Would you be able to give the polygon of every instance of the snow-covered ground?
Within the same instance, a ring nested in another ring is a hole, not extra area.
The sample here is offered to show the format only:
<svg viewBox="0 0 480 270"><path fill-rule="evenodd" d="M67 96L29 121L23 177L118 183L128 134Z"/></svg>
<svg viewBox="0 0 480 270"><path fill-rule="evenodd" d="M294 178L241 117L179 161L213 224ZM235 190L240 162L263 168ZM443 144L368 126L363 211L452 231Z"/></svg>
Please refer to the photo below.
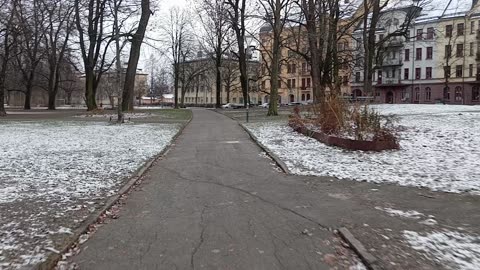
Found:
<svg viewBox="0 0 480 270"><path fill-rule="evenodd" d="M106 123L71 121L73 122L46 122L12 122L0 123L0 269L15 269L44 260L48 252L55 252L58 244L109 196L115 193L132 173L145 162L163 150L181 127L175 124L138 124L110 125Z"/></svg>
<svg viewBox="0 0 480 270"><path fill-rule="evenodd" d="M351 151L325 145L311 138L296 133L284 122L269 122L248 124L247 128L266 146L285 162L292 173L302 175L332 176L341 179L345 179L380 183L384 182L407 186L426 187L436 191L459 192L469 192L480 196L480 171L478 167L480 159L480 106L418 105L375 105L374 108L383 114L395 114L399 116L399 124L407 128L400 132L401 140L401 150L378 152Z"/></svg>
<svg viewBox="0 0 480 270"><path fill-rule="evenodd" d="M480 237L467 234L462 232L445 230L439 231L435 231L425 234L420 234L415 231L403 231L403 236L412 248L426 253L427 257L435 260L443 265L448 269L471 270L476 270L480 269Z"/></svg>

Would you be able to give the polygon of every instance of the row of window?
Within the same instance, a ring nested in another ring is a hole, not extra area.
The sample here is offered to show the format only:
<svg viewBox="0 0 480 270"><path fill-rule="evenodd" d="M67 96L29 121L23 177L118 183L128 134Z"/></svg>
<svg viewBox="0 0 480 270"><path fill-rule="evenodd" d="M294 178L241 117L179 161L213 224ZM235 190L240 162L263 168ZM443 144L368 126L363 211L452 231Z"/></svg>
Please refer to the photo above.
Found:
<svg viewBox="0 0 480 270"><path fill-rule="evenodd" d="M296 65L295 63L288 63L287 66L287 73L289 74L293 74L297 72ZM304 73L309 72L311 70L311 66L305 62L303 62L301 68L301 72Z"/></svg>
<svg viewBox="0 0 480 270"><path fill-rule="evenodd" d="M480 89L477 85L471 88L471 101L480 101ZM458 86L454 88L454 101L463 101L463 92L462 87ZM426 87L423 93L423 97L425 101L432 101L432 91L430 87ZM414 87L414 101L420 101L420 98L422 95L420 87ZM451 99L450 88L446 86L443 90L443 97L446 101ZM408 89L402 90L401 97L403 99L408 99L410 94Z"/></svg>
<svg viewBox="0 0 480 270"><path fill-rule="evenodd" d="M456 52L455 56L458 57L463 57L464 55L464 44L456 44ZM424 59L423 58L423 48L416 48L415 55L415 59L416 61ZM449 58L452 57L452 45L448 44L449 45L445 45L445 58ZM427 47L426 50L426 60L430 60L433 59L433 47ZM405 53L404 60L406 61L410 61L410 49L405 49ZM475 51L475 47L473 42L471 43L470 44L470 56L474 56Z"/></svg>
<svg viewBox="0 0 480 270"><path fill-rule="evenodd" d="M311 86L311 78L302 78L301 81L301 88L303 89L312 87ZM287 79L287 88L292 89L292 88L296 88L296 79ZM268 80L264 80L263 82L262 80L262 89L266 89L267 81ZM278 80L278 87L281 88L282 86L282 81L280 80Z"/></svg>
<svg viewBox="0 0 480 270"><path fill-rule="evenodd" d="M431 27L427 28L426 34L425 36L424 29L417 29L416 32L416 40L421 40L425 39L429 40L434 39L435 34L435 30L434 27ZM461 23L456 24L456 36L464 36L465 34L465 25L463 22ZM453 37L453 33L454 25L445 25L445 37L449 38ZM470 25L470 34L475 34L475 26L476 22L471 20ZM480 30L480 21L478 21L478 27Z"/></svg>
<svg viewBox="0 0 480 270"><path fill-rule="evenodd" d="M423 77L422 68L415 68L415 74L414 78L418 80L421 79L433 79L433 67L425 67L425 77ZM390 69L392 70L379 71L377 75L377 82L382 84L382 78L385 73L386 78L396 78L397 76L396 69ZM463 65L455 65L455 77L460 78L464 77L464 69ZM444 78L451 78L451 66L444 66ZM404 68L404 72L403 77L404 80L410 80L410 68ZM470 64L468 67L468 77L474 77L474 65ZM355 82L361 82L361 72L355 72ZM397 77L400 79L400 76Z"/></svg>

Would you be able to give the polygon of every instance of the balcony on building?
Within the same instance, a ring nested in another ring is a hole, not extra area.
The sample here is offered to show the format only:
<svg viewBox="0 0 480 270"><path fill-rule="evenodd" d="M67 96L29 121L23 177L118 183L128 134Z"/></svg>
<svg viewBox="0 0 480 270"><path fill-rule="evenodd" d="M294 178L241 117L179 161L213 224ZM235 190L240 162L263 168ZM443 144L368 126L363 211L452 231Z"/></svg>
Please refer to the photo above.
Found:
<svg viewBox="0 0 480 270"><path fill-rule="evenodd" d="M399 57L397 58L391 58L383 59L382 63L376 66L379 67L389 67L402 66L403 64L403 62L401 58Z"/></svg>
<svg viewBox="0 0 480 270"><path fill-rule="evenodd" d="M402 79L396 78L381 78L376 81L376 86L379 87L383 87L398 86L402 85L401 80Z"/></svg>

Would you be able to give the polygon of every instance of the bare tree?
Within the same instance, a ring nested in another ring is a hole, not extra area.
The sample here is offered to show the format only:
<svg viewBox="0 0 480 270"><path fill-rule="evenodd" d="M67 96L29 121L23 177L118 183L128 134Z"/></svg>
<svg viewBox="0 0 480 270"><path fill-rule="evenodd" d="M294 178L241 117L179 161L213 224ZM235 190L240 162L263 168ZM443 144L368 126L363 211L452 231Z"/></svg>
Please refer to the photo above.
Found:
<svg viewBox="0 0 480 270"><path fill-rule="evenodd" d="M233 60L234 59L229 58L224 61L223 60L222 69L222 80L225 88L226 96L226 102L230 104L231 93L236 90L240 87L238 79L239 75L238 62Z"/></svg>
<svg viewBox="0 0 480 270"><path fill-rule="evenodd" d="M222 80L221 76L222 62L224 53L231 49L231 45L228 38L230 25L228 19L228 15L225 3L221 0L200 0L199 14L202 25L205 31L204 35L205 35L204 39L206 44L205 48L207 52L213 51L211 55L215 62L216 102L216 106L218 109L221 105L221 96Z"/></svg>
<svg viewBox="0 0 480 270"><path fill-rule="evenodd" d="M284 43L286 36L284 32L286 25L289 20L290 13L292 8L292 4L291 0L261 0L259 2L265 14L264 21L265 19L266 24L270 26L271 30L268 34L271 39L268 48L262 52L269 58L268 64L267 66L270 72L270 94L269 107L267 115L272 116L278 115L278 93L282 55L282 48L284 48Z"/></svg>
<svg viewBox="0 0 480 270"><path fill-rule="evenodd" d="M75 21L79 40L79 44L85 72L85 99L88 111L97 109L96 98L96 92L102 75L109 67L105 60L107 55L106 51L113 38L107 38L105 34L107 11L106 6L107 0L74 0L75 16Z"/></svg>
<svg viewBox="0 0 480 270"><path fill-rule="evenodd" d="M190 49L189 47L192 40L192 36L190 28L190 15L184 10L179 9L178 7L170 9L168 21L162 27L165 34L168 38L167 43L173 67L174 91L174 106L177 110L179 107L178 101L179 93L179 85L181 74L181 68L180 64L184 61Z"/></svg>
<svg viewBox="0 0 480 270"><path fill-rule="evenodd" d="M246 107L249 101L248 94L248 85L247 62L247 53L245 45L246 43L246 30L247 8L247 0L226 0L225 2L228 6L227 10L229 15L229 19L231 27L235 34L237 43L238 51L239 52L235 53L239 63L240 77L241 86L243 95L244 104Z"/></svg>
<svg viewBox="0 0 480 270"><path fill-rule="evenodd" d="M150 16L152 12L150 8L150 0L141 0L141 15L136 32L133 35L131 41L130 52L128 64L125 79L125 81L122 99L122 110L125 111L129 110L129 111L133 110L133 100L135 84L135 80L139 58L140 58L141 47L144 39L148 24Z"/></svg>
<svg viewBox="0 0 480 270"><path fill-rule="evenodd" d="M19 50L16 54L16 65L22 76L23 82L25 86L25 96L24 109L31 109L31 104L32 92L34 85L34 81L37 74L37 68L44 55L42 51L41 45L44 35L43 26L46 17L41 4L40 0L34 0L30 3L19 3L17 11L18 17L17 24L19 31L16 48Z"/></svg>
<svg viewBox="0 0 480 270"><path fill-rule="evenodd" d="M0 31L1 44L0 55L1 60L0 71L0 116L6 116L6 113L4 105L5 101L6 85L6 77L8 66L12 56L12 48L16 41L17 31L18 31L15 27L15 16L16 18L18 4L16 0L4 0L0 3L1 17L0 22L1 26Z"/></svg>
<svg viewBox="0 0 480 270"><path fill-rule="evenodd" d="M69 43L70 37L75 25L72 21L74 7L72 3L60 0L43 0L42 7L46 13L46 22L44 28L45 33L44 40L46 55L48 66L48 85L47 89L48 93L48 109L53 111L56 107L56 99L60 86L60 81L62 73L62 64L69 49Z"/></svg>

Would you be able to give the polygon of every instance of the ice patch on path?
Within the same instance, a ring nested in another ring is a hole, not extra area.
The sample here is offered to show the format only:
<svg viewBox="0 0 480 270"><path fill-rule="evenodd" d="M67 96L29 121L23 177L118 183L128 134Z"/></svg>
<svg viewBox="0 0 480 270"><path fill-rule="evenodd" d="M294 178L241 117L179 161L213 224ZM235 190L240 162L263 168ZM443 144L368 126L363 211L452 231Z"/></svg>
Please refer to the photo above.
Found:
<svg viewBox="0 0 480 270"><path fill-rule="evenodd" d="M411 231L403 231L403 235L409 244L413 249L425 252L436 261L445 265L450 269L469 270L476 270L480 269L480 237L465 234L453 231L442 231L432 232L424 235Z"/></svg>
<svg viewBox="0 0 480 270"><path fill-rule="evenodd" d="M328 146L314 139L298 134L284 122L251 123L246 126L258 139L261 143L267 147L285 163L293 174L304 175L330 176L342 179L373 182L378 183L393 183L403 186L425 187L436 191L457 192L469 192L476 195L480 195L480 171L478 167L480 155L480 106L421 106L415 111L413 106L381 106L380 112L387 113L389 107L391 112L404 112L400 116L399 124L406 128L400 132L400 150L377 152L350 151L335 147ZM436 113L443 108L448 109L446 113ZM414 111L421 114L408 114L408 110ZM467 109L473 112L462 111Z"/></svg>

